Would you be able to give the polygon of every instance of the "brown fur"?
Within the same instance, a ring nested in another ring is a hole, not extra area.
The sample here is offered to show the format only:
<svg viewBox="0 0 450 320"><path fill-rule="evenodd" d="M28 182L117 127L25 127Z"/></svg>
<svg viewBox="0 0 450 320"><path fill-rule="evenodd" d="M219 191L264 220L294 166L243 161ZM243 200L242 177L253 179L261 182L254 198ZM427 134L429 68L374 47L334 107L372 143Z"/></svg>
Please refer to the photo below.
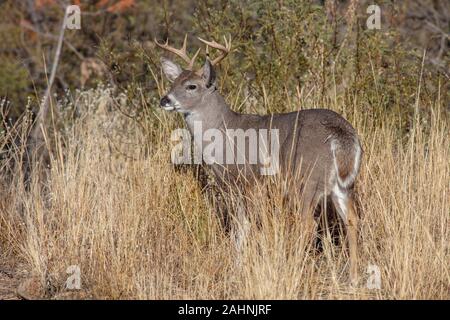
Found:
<svg viewBox="0 0 450 320"><path fill-rule="evenodd" d="M161 100L161 105L168 110L175 110L184 114L187 126L193 137L195 133L194 127L196 123L201 123L201 135L210 128L224 132L231 129L244 131L248 129L259 130L275 129L278 133L279 145L279 174L286 181L287 197L296 208L295 199L301 199L300 208L294 210L300 213L299 218L303 220L307 231L314 228L314 210L323 198L331 197L333 204L346 225L348 233L350 256L350 277L353 284L357 282L357 227L358 221L353 202L353 179L349 180L349 176L356 176L358 169L355 164L359 142L356 132L349 122L334 111L323 109L302 110L288 113L265 115L243 114L232 111L214 85L214 72L208 60L203 69L203 75L199 76L191 72L183 71L171 62L164 60L163 65L169 78L176 76L176 70L180 71L167 96ZM247 158L243 163L213 163L208 166L208 170L218 183L225 200L235 199L237 211L234 215L237 220L236 227L236 247L239 249L246 236L247 230L246 225L245 190L258 184L265 176L261 174L260 165L250 163ZM250 150L250 139L244 141L244 150ZM224 142L222 154L226 154L226 144ZM205 148L209 142L200 140ZM187 84L194 85L194 89L186 88Z"/></svg>
<svg viewBox="0 0 450 320"><path fill-rule="evenodd" d="M342 147L338 148L335 153L336 158L338 165L338 173L340 180L345 181L353 173L355 164L356 151L354 145L349 146L345 144L344 148Z"/></svg>

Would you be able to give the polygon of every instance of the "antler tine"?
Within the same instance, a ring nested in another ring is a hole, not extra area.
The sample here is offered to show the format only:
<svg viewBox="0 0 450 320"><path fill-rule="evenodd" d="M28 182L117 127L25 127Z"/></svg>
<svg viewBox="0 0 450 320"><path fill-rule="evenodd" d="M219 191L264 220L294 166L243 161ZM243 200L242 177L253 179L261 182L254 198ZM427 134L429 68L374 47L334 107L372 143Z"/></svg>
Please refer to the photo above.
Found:
<svg viewBox="0 0 450 320"><path fill-rule="evenodd" d="M183 43L182 47L179 49L169 46L168 38L164 44L159 43L155 37L154 41L156 45L165 50L175 54L185 61L188 65L186 70L192 70L194 66L195 60L197 57L200 50L199 48L193 57L194 58L190 58L187 54L187 35L186 33Z"/></svg>
<svg viewBox="0 0 450 320"><path fill-rule="evenodd" d="M214 41L207 41L199 37L198 38L200 41L206 45L206 49L207 57L209 54L209 47L211 47L220 50L222 53L212 61L211 62L212 65L216 65L222 61L228 54L231 50L231 35L228 41L224 35L224 38L225 46L222 45L213 40Z"/></svg>
<svg viewBox="0 0 450 320"><path fill-rule="evenodd" d="M199 53L200 53L201 49L200 47L196 52L191 60L191 61L188 66L188 70L193 70L194 64Z"/></svg>
<svg viewBox="0 0 450 320"><path fill-rule="evenodd" d="M187 44L187 35L186 33L183 41L183 44L181 50L185 52L186 52Z"/></svg>

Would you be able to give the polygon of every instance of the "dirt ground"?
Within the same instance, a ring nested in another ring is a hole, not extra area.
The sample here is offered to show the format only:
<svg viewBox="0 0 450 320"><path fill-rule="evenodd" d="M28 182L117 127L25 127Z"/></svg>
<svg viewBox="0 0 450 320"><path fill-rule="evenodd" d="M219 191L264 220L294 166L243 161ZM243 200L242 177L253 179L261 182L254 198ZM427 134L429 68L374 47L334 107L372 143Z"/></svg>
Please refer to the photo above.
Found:
<svg viewBox="0 0 450 320"><path fill-rule="evenodd" d="M17 293L17 289L23 277L18 274L13 266L4 263L0 263L0 300L16 300L20 299Z"/></svg>

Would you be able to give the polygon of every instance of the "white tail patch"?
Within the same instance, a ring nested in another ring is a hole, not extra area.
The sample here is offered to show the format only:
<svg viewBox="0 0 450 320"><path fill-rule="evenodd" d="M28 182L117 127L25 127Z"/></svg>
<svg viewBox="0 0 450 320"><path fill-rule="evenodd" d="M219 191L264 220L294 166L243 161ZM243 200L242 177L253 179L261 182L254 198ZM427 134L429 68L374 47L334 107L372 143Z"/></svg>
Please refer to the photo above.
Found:
<svg viewBox="0 0 450 320"><path fill-rule="evenodd" d="M336 208L339 214L345 223L347 222L347 201L348 197L346 191L342 190L338 183L336 183L333 188L332 192L332 196L334 199L337 206L335 205Z"/></svg>

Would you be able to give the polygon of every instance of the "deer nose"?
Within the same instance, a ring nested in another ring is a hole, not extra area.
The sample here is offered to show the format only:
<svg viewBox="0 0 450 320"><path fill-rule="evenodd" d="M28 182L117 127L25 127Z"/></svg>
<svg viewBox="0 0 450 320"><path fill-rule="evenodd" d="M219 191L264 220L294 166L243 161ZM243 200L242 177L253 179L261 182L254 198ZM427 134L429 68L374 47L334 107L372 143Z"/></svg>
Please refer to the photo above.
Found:
<svg viewBox="0 0 450 320"><path fill-rule="evenodd" d="M160 106L162 106L162 107L167 105L170 104L171 101L170 100L167 96L164 96L160 101Z"/></svg>

